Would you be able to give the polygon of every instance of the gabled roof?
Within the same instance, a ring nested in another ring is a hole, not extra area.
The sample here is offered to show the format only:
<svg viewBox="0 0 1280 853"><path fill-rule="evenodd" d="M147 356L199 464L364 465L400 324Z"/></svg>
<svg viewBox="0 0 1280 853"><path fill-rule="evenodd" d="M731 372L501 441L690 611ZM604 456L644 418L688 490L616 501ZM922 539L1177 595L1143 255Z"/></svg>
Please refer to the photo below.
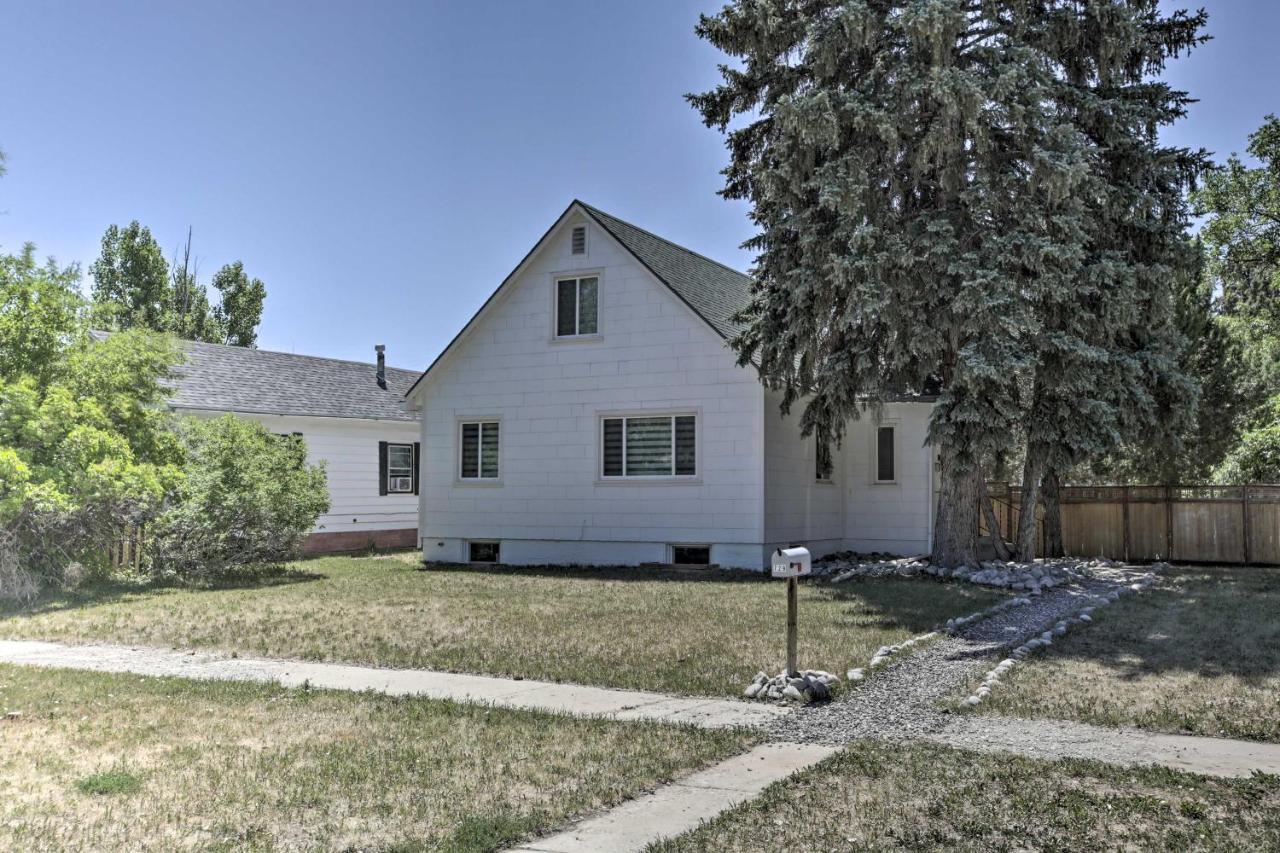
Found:
<svg viewBox="0 0 1280 853"><path fill-rule="evenodd" d="M753 279L749 276L579 201L575 202L656 277L665 284L718 333L727 340L737 334L741 326L733 322L732 317L748 305Z"/></svg>
<svg viewBox="0 0 1280 853"><path fill-rule="evenodd" d="M403 396L420 375L417 371L386 368L387 390L377 387L375 364L196 342L183 342L185 362L175 368L171 404L175 409L219 411L246 413L405 421L412 422L418 417L402 408Z"/></svg>
<svg viewBox="0 0 1280 853"><path fill-rule="evenodd" d="M408 390L406 396L414 390L461 340L504 288L511 282L570 213L577 208L594 221L717 333L727 341L741 328L730 319L748 304L753 278L575 199L426 370Z"/></svg>

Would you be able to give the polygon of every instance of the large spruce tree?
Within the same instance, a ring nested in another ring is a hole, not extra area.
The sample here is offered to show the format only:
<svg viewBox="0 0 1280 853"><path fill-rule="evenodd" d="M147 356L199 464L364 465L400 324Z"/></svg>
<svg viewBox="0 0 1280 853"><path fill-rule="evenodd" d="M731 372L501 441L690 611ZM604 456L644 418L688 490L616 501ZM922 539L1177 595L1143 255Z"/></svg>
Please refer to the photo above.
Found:
<svg viewBox="0 0 1280 853"><path fill-rule="evenodd" d="M1177 284L1196 275L1199 257L1186 236L1190 215L1186 192L1206 165L1205 153L1161 144L1158 131L1184 115L1190 97L1158 79L1168 59L1203 42L1204 14L1161 16L1155 2L1094 2L1078 5L1078 24L1069 30L1075 43L1058 98L1064 118L1082 133L1090 150L1090 178L1084 185L1088 213L1081 265L1068 288L1034 291L1042 332L1031 342L1037 352L1025 428L1026 448L1017 554L1024 561L1035 557L1035 509L1044 480L1049 483L1046 519L1061 519L1056 506L1059 474L1081 463L1102 458L1126 441L1147 433L1173 448L1193 420L1198 390L1184 371L1177 311ZM1061 531L1050 524L1046 532L1046 554L1061 552Z"/></svg>
<svg viewBox="0 0 1280 853"><path fill-rule="evenodd" d="M1099 221L1122 196L1106 191L1109 163L1080 115L1099 110L1132 69L1151 74L1168 51L1194 42L1199 20L1182 15L1162 17L1151 2L1032 0L738 0L699 24L697 33L740 62L722 68L722 84L690 99L708 125L727 133L731 158L722 195L748 201L759 233L746 244L757 252L754 295L736 344L742 364L757 363L764 384L782 391L785 407L802 401L801 429L839 439L847 421L892 395L938 389L928 440L939 449L942 471L933 558L946 566L974 562L982 461L1010 447L1036 407L1026 394L1053 337L1071 312L1090 309L1091 299L1079 293L1080 270L1092 262ZM1123 289L1128 278L1096 285ZM1107 334L1125 325L1113 318Z"/></svg>

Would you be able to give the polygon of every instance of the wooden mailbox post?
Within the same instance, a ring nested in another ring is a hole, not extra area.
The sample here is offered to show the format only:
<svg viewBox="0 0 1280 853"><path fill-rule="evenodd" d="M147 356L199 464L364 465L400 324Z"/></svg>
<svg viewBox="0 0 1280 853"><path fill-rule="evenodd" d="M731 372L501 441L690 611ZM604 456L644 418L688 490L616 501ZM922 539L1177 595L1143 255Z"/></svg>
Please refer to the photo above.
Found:
<svg viewBox="0 0 1280 853"><path fill-rule="evenodd" d="M772 577L787 579L787 651L786 670L788 675L795 677L798 673L797 655L798 647L798 578L811 575L811 556L809 550L800 546L776 550L772 559Z"/></svg>

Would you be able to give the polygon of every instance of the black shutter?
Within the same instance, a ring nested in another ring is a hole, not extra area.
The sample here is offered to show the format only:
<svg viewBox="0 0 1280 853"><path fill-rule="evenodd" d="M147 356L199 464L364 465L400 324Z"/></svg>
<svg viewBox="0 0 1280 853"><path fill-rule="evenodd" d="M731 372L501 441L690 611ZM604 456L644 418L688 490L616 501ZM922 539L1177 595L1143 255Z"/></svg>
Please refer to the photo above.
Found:
<svg viewBox="0 0 1280 853"><path fill-rule="evenodd" d="M384 441L379 441L379 495L385 496L388 492L387 484L388 476L388 442Z"/></svg>
<svg viewBox="0 0 1280 853"><path fill-rule="evenodd" d="M419 494L420 449L420 442L414 442L413 445L412 474L413 492L414 496Z"/></svg>

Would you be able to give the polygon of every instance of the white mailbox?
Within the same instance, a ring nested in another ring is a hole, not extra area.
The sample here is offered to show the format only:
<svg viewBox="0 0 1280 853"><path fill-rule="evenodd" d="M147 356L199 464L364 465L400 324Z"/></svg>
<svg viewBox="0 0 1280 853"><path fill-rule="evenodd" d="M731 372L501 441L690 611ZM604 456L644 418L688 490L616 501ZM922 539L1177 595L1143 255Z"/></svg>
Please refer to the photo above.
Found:
<svg viewBox="0 0 1280 853"><path fill-rule="evenodd" d="M791 578L811 575L811 556L808 548L798 547L789 548L776 550L772 558L772 576L776 578Z"/></svg>

